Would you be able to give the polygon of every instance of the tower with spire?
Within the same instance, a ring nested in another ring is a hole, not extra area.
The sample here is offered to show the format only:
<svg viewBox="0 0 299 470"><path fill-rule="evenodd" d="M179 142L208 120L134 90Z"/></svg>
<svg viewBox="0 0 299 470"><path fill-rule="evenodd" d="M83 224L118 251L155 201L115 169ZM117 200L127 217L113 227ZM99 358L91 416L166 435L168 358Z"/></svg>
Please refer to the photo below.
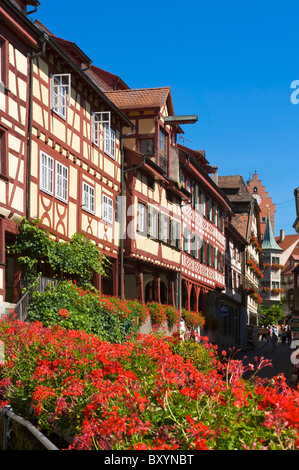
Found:
<svg viewBox="0 0 299 470"><path fill-rule="evenodd" d="M262 253L264 272L264 278L262 279L260 287L264 305L267 306L280 302L282 293L281 284L281 271L282 267L281 262L281 255L282 249L276 242L270 217L270 211L268 208L268 213L264 236L262 243Z"/></svg>

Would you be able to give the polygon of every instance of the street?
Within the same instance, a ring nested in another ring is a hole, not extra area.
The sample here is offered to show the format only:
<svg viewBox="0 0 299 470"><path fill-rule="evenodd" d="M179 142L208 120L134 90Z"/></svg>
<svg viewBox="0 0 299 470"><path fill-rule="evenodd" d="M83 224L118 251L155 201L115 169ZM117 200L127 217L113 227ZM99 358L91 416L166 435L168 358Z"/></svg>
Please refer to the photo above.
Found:
<svg viewBox="0 0 299 470"><path fill-rule="evenodd" d="M256 357L260 358L263 357L272 361L272 366L267 366L261 369L257 374L260 377L265 378L272 378L272 377L283 373L286 378L287 384L294 389L295 385L291 381L291 372L292 366L290 358L293 351L288 343L282 343L280 338L276 344L276 348L273 352L270 346L270 352L266 345L266 341L258 341L258 344L256 348L246 351L238 351L237 359L243 360L244 365L250 363L256 364L254 358ZM249 372L245 374L244 378L249 378L253 373Z"/></svg>

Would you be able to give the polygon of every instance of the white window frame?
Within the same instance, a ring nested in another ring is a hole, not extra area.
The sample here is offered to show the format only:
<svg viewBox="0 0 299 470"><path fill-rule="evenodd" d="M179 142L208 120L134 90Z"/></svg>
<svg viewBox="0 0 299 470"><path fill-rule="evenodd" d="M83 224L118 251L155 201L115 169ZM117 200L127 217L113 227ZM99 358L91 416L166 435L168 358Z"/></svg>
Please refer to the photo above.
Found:
<svg viewBox="0 0 299 470"><path fill-rule="evenodd" d="M95 202L95 191L94 187L93 187L84 181L82 183L82 208L86 211L92 214L94 214Z"/></svg>
<svg viewBox="0 0 299 470"><path fill-rule="evenodd" d="M104 145L104 152L112 158L115 159L115 146L116 134L114 130L110 128L108 124L104 122L104 130L105 134Z"/></svg>
<svg viewBox="0 0 299 470"><path fill-rule="evenodd" d="M55 184L55 197L60 200L64 202L68 202L68 169L69 168L57 161L56 162Z"/></svg>
<svg viewBox="0 0 299 470"><path fill-rule="evenodd" d="M70 107L71 89L71 76L70 72L65 74L55 74L51 75L51 109L57 113L60 116L66 120L66 108Z"/></svg>
<svg viewBox="0 0 299 470"><path fill-rule="evenodd" d="M168 216L164 214L161 214L161 241L165 242L163 243L168 243L169 241L169 235L170 220Z"/></svg>
<svg viewBox="0 0 299 470"><path fill-rule="evenodd" d="M113 199L110 197L104 194L102 196L102 219L107 222L111 224L113 223Z"/></svg>
<svg viewBox="0 0 299 470"><path fill-rule="evenodd" d="M40 151L40 190L50 195L53 195L54 179L54 159L43 151Z"/></svg>
<svg viewBox="0 0 299 470"><path fill-rule="evenodd" d="M145 234L146 232L146 215L147 213L145 204L141 202L138 202L137 211L137 229L139 233Z"/></svg>
<svg viewBox="0 0 299 470"><path fill-rule="evenodd" d="M92 115L92 142L98 146L101 141L105 141L107 139L108 139L110 143L111 135L110 136L111 131L111 112L109 111L103 111L99 112L93 112ZM108 131L106 133L105 127L105 123L108 127Z"/></svg>

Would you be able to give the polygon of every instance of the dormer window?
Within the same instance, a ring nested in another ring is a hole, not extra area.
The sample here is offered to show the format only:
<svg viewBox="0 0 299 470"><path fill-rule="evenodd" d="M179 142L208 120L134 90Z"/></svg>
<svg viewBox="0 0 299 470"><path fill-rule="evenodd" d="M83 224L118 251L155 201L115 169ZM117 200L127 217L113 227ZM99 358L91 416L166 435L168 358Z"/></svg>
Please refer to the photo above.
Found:
<svg viewBox="0 0 299 470"><path fill-rule="evenodd" d="M67 73L68 74L56 74L51 76L51 109L63 118L66 119L66 108L70 107L71 85L71 74Z"/></svg>

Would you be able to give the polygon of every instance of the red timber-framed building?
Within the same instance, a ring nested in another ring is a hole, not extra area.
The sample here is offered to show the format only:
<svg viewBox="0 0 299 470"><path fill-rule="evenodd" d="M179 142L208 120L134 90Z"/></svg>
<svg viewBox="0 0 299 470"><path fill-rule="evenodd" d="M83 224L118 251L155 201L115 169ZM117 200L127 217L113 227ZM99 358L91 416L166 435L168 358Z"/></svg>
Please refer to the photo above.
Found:
<svg viewBox="0 0 299 470"><path fill-rule="evenodd" d="M221 292L225 287L225 251L226 245L225 241L224 224L225 220L231 212L229 201L218 187L214 179L217 181L217 168L210 166L203 151L195 151L178 144L179 151L180 179L182 185L192 196L188 203L182 205L182 234L184 242L182 249L181 262L182 294L182 307L202 312L207 315L207 309L208 293L216 291Z"/></svg>
<svg viewBox="0 0 299 470"><path fill-rule="evenodd" d="M37 6L39 2L1 0L0 11L2 20L0 33L1 51L0 136L1 144L0 205L1 248L0 253L0 301L4 310L19 300L21 273L15 259L5 256L5 246L12 243L22 218L39 219L41 227L47 229L55 239L70 240L73 234L80 232L95 242L102 252L110 259L112 267L110 277L101 283L101 278L95 277L95 285L105 293L119 295L119 223L115 214L121 182L121 143L123 126L131 127L131 122L104 94L98 85L107 86L92 70L91 61L76 44L56 37L38 21L32 23L27 16L26 9L28 5ZM51 277L52 273L45 264L40 266L43 275Z"/></svg>
<svg viewBox="0 0 299 470"><path fill-rule="evenodd" d="M181 203L189 201L190 195L179 183L179 150L177 144L177 134L183 132L179 124L194 123L198 116L175 116L170 89L169 87L155 88L106 92L107 96L128 116L135 126L134 134L125 138L124 196L126 204L123 271L123 295L128 298L136 298L143 302L154 301L180 306L181 240Z"/></svg>
<svg viewBox="0 0 299 470"><path fill-rule="evenodd" d="M12 244L18 231L18 224L26 214L26 204L28 187L26 173L28 165L29 106L30 66L30 58L31 52L39 47L38 36L33 30L27 15L36 10L39 2L34 0L17 0L13 2L6 0L1 0L0 5L0 315L17 302L20 294L20 270L16 257L7 253L7 246Z"/></svg>
<svg viewBox="0 0 299 470"><path fill-rule="evenodd" d="M33 26L41 32L41 51L34 59L32 87L32 126L31 141L29 218L40 219L40 226L48 230L56 239L69 240L74 233L81 233L96 243L102 253L108 257L111 263L111 272L107 279L96 277L95 284L104 294L119 295L119 222L117 216L117 202L121 187L122 133L123 126L132 127L130 120L109 100L100 87L106 86L96 74L89 58L76 44L55 36L37 20Z"/></svg>

